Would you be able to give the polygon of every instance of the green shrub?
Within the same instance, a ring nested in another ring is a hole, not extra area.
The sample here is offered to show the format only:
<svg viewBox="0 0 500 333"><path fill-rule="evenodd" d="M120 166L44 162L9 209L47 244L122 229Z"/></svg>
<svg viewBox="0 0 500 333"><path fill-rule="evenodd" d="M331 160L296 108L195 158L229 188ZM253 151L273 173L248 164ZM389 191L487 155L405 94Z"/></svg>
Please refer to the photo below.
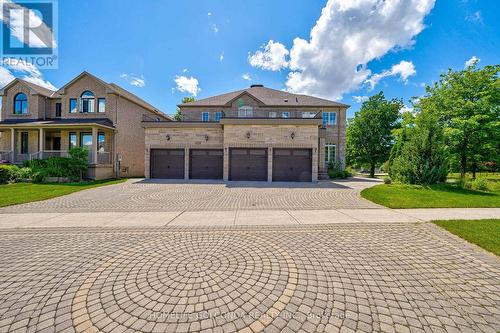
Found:
<svg viewBox="0 0 500 333"><path fill-rule="evenodd" d="M14 165L0 165L0 184L4 184L9 182L16 181L19 177L19 167L18 167Z"/></svg>
<svg viewBox="0 0 500 333"><path fill-rule="evenodd" d="M45 159L37 159L26 162L25 166L30 168L32 172L31 175L33 182L44 182L47 177L55 177L68 178L73 181L77 181L81 180L88 166L88 151L84 148L72 148L69 152L69 157L52 157Z"/></svg>
<svg viewBox="0 0 500 333"><path fill-rule="evenodd" d="M392 182L390 177L385 177L383 178L384 184L391 184Z"/></svg>
<svg viewBox="0 0 500 333"><path fill-rule="evenodd" d="M488 181L484 179L476 179L472 181L472 189L479 191L488 191L490 190Z"/></svg>
<svg viewBox="0 0 500 333"><path fill-rule="evenodd" d="M335 162L330 162L328 166L328 175L330 179L344 179L350 177L351 175L348 171L344 169L341 163Z"/></svg>

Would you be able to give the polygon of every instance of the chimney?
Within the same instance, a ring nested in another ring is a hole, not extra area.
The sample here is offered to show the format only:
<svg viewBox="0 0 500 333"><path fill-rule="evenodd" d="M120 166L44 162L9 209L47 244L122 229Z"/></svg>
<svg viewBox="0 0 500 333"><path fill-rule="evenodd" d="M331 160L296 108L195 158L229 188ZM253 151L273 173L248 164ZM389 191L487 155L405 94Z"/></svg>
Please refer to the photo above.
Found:
<svg viewBox="0 0 500 333"><path fill-rule="evenodd" d="M264 87L264 85L262 84L253 84L249 87L251 88L260 87Z"/></svg>

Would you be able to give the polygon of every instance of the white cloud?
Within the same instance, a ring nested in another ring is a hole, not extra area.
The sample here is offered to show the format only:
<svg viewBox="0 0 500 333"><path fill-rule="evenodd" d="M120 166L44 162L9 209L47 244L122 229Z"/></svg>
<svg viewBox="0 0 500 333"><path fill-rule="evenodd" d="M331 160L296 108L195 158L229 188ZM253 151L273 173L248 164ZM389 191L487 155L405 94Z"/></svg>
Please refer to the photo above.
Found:
<svg viewBox="0 0 500 333"><path fill-rule="evenodd" d="M245 72L242 76L243 79L249 81L253 80L252 79L250 75L251 74L246 73Z"/></svg>
<svg viewBox="0 0 500 333"><path fill-rule="evenodd" d="M219 61L222 62L224 59L224 52L222 52L219 57Z"/></svg>
<svg viewBox="0 0 500 333"><path fill-rule="evenodd" d="M402 81L406 84L409 76L412 76L416 74L415 66L412 62L406 61L401 61L400 63L392 66L390 70L386 70L381 73L375 74L364 81L370 84L370 89L374 89L377 83L382 79L389 76L395 76L399 75Z"/></svg>
<svg viewBox="0 0 500 333"><path fill-rule="evenodd" d="M410 107L406 105L403 105L399 112L401 114L408 112L413 113L415 112L413 111L415 111L413 107Z"/></svg>
<svg viewBox="0 0 500 333"><path fill-rule="evenodd" d="M0 66L0 87L4 87L5 86L16 78L14 76L7 68Z"/></svg>
<svg viewBox="0 0 500 333"><path fill-rule="evenodd" d="M475 64L480 62L480 58L476 57L477 56L472 56L470 59L465 62L465 67L469 67L475 65Z"/></svg>
<svg viewBox="0 0 500 333"><path fill-rule="evenodd" d="M181 76L177 76L174 80L176 84L176 89L181 92L186 92L192 95L192 96L196 96L199 91L202 90L198 87L199 83L197 79L191 76L192 77Z"/></svg>
<svg viewBox="0 0 500 333"><path fill-rule="evenodd" d="M342 96L342 94L356 90L372 74L367 65L371 61L380 58L391 51L410 46L414 43L414 37L424 29L424 19L434 6L435 0L400 0L396 1L372 0L329 0L323 9L320 17L311 31L309 39L295 38L290 53L289 67L291 71L288 75L286 86L289 91L314 95L336 99ZM257 61L264 59L260 52L255 58L254 64L259 67L265 61ZM283 47L282 54L287 55L287 50Z"/></svg>
<svg viewBox="0 0 500 333"><path fill-rule="evenodd" d="M1 64L0 71L0 86L4 86L17 77L45 88L56 91L58 89L51 83L43 79L43 76L39 69L34 65L32 64L16 58L4 58Z"/></svg>
<svg viewBox="0 0 500 333"><path fill-rule="evenodd" d="M209 12L208 11L207 16L211 17L209 16L212 16L212 14L213 13Z"/></svg>
<svg viewBox="0 0 500 333"><path fill-rule="evenodd" d="M212 31L213 29L214 33L218 33L219 31L219 29L217 25L215 24L212 25Z"/></svg>
<svg viewBox="0 0 500 333"><path fill-rule="evenodd" d="M260 48L263 50L257 50L253 55L249 55L248 61L252 66L267 70L277 71L288 66L287 56L289 55L289 52L283 44L271 40Z"/></svg>
<svg viewBox="0 0 500 333"><path fill-rule="evenodd" d="M36 28L37 34L33 30L29 30L29 42L28 46L35 48L47 47L47 45L51 45L53 48L57 47L57 44L52 33L52 31L33 10L29 10L29 19L28 19L30 28ZM0 10L0 19L5 25L10 27L12 35L18 39L22 43L24 43L24 11L28 10L27 8L10 0L0 0L0 9L2 9L4 5L8 4L10 9L10 15L9 19L3 16L3 10Z"/></svg>
<svg viewBox="0 0 500 333"><path fill-rule="evenodd" d="M182 71L183 73L187 73L188 71L187 67L186 69L185 67Z"/></svg>
<svg viewBox="0 0 500 333"><path fill-rule="evenodd" d="M352 96L353 100L357 103L362 103L368 100L369 98L369 96Z"/></svg>
<svg viewBox="0 0 500 333"><path fill-rule="evenodd" d="M472 22L479 23L483 23L483 20L481 11L477 11L471 14L466 16L466 20Z"/></svg>
<svg viewBox="0 0 500 333"><path fill-rule="evenodd" d="M131 85L138 87L144 87L146 84L145 80L143 75L130 74L122 73L120 77L126 81Z"/></svg>

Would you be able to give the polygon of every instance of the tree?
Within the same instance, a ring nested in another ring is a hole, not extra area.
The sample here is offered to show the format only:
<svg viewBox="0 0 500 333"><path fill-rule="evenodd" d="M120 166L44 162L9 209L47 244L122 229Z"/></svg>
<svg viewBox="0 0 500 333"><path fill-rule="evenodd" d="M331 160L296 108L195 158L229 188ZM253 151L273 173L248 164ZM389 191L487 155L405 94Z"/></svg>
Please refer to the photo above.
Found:
<svg viewBox="0 0 500 333"><path fill-rule="evenodd" d="M181 111L179 107L177 107L176 112L173 118L174 118L175 121L182 121L182 115ZM191 102L195 101L195 98L193 97L184 97L181 102L182 104Z"/></svg>
<svg viewBox="0 0 500 333"><path fill-rule="evenodd" d="M497 161L500 147L500 81L498 76L500 65L488 66L478 69L477 62L461 71L454 71L450 70L446 73L441 75L440 80L432 85L426 87L426 95L419 100L427 109L431 109L439 115L439 120L444 128L445 139L453 158L458 163L462 179L468 170L472 171L474 178L480 164L490 161Z"/></svg>
<svg viewBox="0 0 500 333"><path fill-rule="evenodd" d="M372 96L362 104L360 111L356 113L354 118L349 121L347 129L347 159L349 164L358 165L365 165L369 166L370 172L370 177L374 177L375 170L376 166L382 164L388 159L394 140L393 130L399 127L400 114L399 112L403 105L402 101L395 99L388 101L382 92Z"/></svg>
<svg viewBox="0 0 500 333"><path fill-rule="evenodd" d="M438 117L434 112L426 110L420 110L413 122L405 124L399 134L397 143L392 147L389 173L391 178L396 181L411 184L419 184L424 185L445 181L448 173L448 161L446 149L444 143L443 129L438 122Z"/></svg>

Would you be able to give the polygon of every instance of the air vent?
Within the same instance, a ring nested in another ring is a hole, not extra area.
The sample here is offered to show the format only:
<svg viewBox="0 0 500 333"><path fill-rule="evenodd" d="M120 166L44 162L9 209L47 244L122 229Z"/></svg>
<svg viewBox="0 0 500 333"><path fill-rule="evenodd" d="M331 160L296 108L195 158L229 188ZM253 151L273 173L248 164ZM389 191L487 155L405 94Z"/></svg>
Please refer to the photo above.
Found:
<svg viewBox="0 0 500 333"><path fill-rule="evenodd" d="M288 99L284 99L284 102L288 102Z"/></svg>
<svg viewBox="0 0 500 333"><path fill-rule="evenodd" d="M262 84L253 84L249 87L251 88L260 87L264 87L264 85Z"/></svg>

